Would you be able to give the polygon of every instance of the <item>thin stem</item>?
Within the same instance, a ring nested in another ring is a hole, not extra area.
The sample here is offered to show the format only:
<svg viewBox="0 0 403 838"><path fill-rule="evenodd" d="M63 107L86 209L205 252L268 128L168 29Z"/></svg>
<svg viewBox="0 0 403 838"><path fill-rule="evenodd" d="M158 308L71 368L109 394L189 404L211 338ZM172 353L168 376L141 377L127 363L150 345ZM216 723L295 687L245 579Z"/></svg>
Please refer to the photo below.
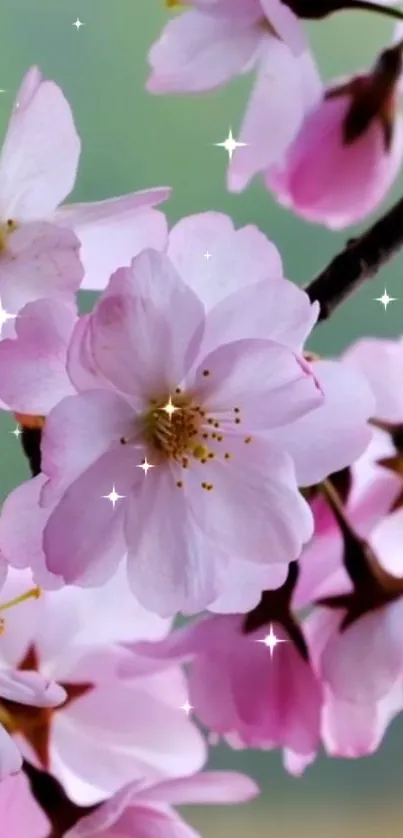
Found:
<svg viewBox="0 0 403 838"><path fill-rule="evenodd" d="M371 0L349 0L348 5L346 2L346 7L350 9L355 8L359 10L366 10L396 19L403 20L403 13L395 8L371 2Z"/></svg>
<svg viewBox="0 0 403 838"><path fill-rule="evenodd" d="M329 318L336 308L365 282L373 277L385 263L398 254L403 245L403 197L379 220L366 232L360 236L349 241L345 247L318 276L307 285L305 289L311 301L318 301L320 305L319 321L323 321Z"/></svg>

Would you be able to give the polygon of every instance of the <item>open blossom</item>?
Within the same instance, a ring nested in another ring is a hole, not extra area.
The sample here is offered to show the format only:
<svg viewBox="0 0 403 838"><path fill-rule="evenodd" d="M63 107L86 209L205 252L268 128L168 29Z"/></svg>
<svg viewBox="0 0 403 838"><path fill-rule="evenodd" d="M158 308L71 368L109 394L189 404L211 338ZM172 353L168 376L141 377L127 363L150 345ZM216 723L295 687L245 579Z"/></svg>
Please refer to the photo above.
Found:
<svg viewBox="0 0 403 838"><path fill-rule="evenodd" d="M233 804L250 800L258 794L258 787L249 777L235 772L206 771L189 777L164 781L156 783L132 783L120 791L96 811L84 818L66 834L66 838L130 838L158 836L162 838L198 838L198 833L186 825L172 807L173 805L202 804Z"/></svg>
<svg viewBox="0 0 403 838"><path fill-rule="evenodd" d="M6 740L10 754L16 754L12 769L16 770L21 763L16 744L26 759L57 777L72 800L81 805L92 804L109 796L130 781L146 777L151 780L179 774L185 775L199 769L206 758L203 739L180 707L188 697L184 677L177 667L165 665L139 666L130 681L123 681L118 672L124 652L119 644L137 638L159 639L166 633L170 624L143 610L128 591L125 577L115 576L101 591L64 588L58 591L43 592L39 599L27 601L5 613L5 629L0 638L0 716L13 737ZM29 586L30 573L10 571L1 596L13 597ZM49 700L45 687L53 676L64 686L56 689L63 695ZM48 708L62 700L62 704L52 712L25 710L25 704Z"/></svg>
<svg viewBox="0 0 403 838"><path fill-rule="evenodd" d="M372 71L332 85L325 92L322 99L308 114L298 134L289 148L283 162L266 173L266 182L281 202L309 221L322 223L336 229L361 221L382 201L397 176L403 157L403 119L397 108L398 83L401 72L401 49L399 45L382 53Z"/></svg>
<svg viewBox="0 0 403 838"><path fill-rule="evenodd" d="M69 105L59 87L53 82L45 80L37 67L32 67L24 77L9 124L0 158L0 296L4 307L14 315L29 301L42 297L56 297L67 302L83 281L83 272L78 256L80 246L80 257L85 273L83 287L104 287L111 272L119 265L127 263L144 246L164 247L166 235L165 216L151 208L168 197L169 189L149 190L95 203L71 205L59 208L74 186L80 154L80 142Z"/></svg>
<svg viewBox="0 0 403 838"><path fill-rule="evenodd" d="M197 92L212 89L226 83L233 77L255 69L256 80L237 139L248 145L238 149L230 166L228 180L229 188L239 192L256 172L282 159L285 150L298 131L306 111L320 98L321 86L316 68L307 48L303 27L297 18L282 0L192 0L179 15L175 13L164 29L160 38L153 46L149 54L151 74L146 87L153 93Z"/></svg>
<svg viewBox="0 0 403 838"><path fill-rule="evenodd" d="M18 566L28 562L34 567L32 528L36 518L43 528L43 547L48 570L67 581L96 585L106 580L126 551L130 584L145 606L167 616L179 610L192 613L221 600L231 559L263 567L289 564L312 533L308 507L297 490L297 482L306 485L347 464L365 445L369 435L365 423L373 402L363 380L336 364L309 365L301 355L302 344L317 315L304 293L281 277L281 264L272 245L252 228L234 232L228 220L219 216L214 221L225 233L213 273L228 263L229 242L241 256L240 264L251 269L241 280L240 268L226 286L218 283L216 298L203 302L206 259L191 244L203 245L212 220L206 216L183 221L171 232L169 254L189 284L180 280L168 258L150 250L133 260L132 268L117 271L92 314L77 325L69 351L69 373L80 394L62 400L49 414L43 434L42 461L43 476L16 490L5 504L0 523L0 540L6 559ZM262 279L262 267L245 256L247 244L253 237L270 255L267 280ZM121 497L114 505L105 499L114 488ZM24 509L25 531L17 510L21 502ZM140 465L152 466L145 475Z"/></svg>

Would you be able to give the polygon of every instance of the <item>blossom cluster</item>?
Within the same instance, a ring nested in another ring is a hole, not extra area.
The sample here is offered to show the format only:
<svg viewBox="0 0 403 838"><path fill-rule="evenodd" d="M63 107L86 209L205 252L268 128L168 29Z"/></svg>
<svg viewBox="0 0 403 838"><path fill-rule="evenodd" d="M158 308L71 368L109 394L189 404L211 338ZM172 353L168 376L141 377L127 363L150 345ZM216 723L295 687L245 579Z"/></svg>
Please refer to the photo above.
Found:
<svg viewBox="0 0 403 838"><path fill-rule="evenodd" d="M76 180L81 144L70 107L60 87L32 67L24 78L13 108L0 159L0 409L13 415L33 474L5 497L0 516L0 822L13 838L113 838L194 838L196 834L171 807L185 803L233 803L250 800L259 792L253 780L239 773L209 771L208 742L221 740L231 748L281 749L287 771L299 776L323 749L329 756L358 757L377 750L392 719L403 709L403 482L403 340L360 339L338 359L317 358L305 346L321 314L319 303L285 276L278 248L253 224L238 229L229 217L213 210L184 218L171 227L160 207L171 191L162 187L88 204L63 204ZM209 89L254 66L257 78L228 176L229 189L241 190L258 171L278 198L306 218L337 228L362 218L383 198L400 165L403 147L397 106L402 33L399 29L372 71L323 90L301 18L315 17L314 4L273 0L194 0L178 10L150 54L152 92L194 92ZM99 292L90 313L80 314L77 296L83 287ZM52 806L40 791L51 782ZM180 629L173 623L178 614L188 618Z"/></svg>

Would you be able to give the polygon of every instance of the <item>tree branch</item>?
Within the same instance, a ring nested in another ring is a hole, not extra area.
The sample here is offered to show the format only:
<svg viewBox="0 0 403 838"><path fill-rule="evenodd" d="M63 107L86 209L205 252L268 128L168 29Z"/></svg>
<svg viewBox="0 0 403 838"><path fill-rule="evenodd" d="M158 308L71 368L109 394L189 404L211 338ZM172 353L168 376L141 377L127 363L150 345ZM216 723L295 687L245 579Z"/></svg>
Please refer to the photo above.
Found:
<svg viewBox="0 0 403 838"><path fill-rule="evenodd" d="M307 285L305 289L311 301L318 301L320 305L319 321L325 321L343 301L380 270L383 265L396 255L403 246L403 197L399 202L367 231L358 237L349 241L345 247L318 276Z"/></svg>

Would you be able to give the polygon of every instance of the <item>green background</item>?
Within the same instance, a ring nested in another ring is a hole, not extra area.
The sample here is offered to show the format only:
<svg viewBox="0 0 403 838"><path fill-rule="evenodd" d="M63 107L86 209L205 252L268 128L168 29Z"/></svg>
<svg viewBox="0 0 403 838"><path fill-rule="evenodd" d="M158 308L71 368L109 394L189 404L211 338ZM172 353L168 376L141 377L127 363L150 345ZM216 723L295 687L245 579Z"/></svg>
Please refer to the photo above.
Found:
<svg viewBox="0 0 403 838"><path fill-rule="evenodd" d="M29 65L38 64L46 76L58 82L71 102L83 144L80 173L72 199L90 201L156 185L172 185L175 194L165 208L171 223L187 214L213 209L230 213L237 225L255 223L276 243L282 253L288 277L298 283L306 283L337 251L352 232L337 234L304 223L276 205L258 181L243 194L234 197L225 191L226 153L212 145L226 138L230 124L236 135L252 78L238 79L226 88L203 96L159 97L148 95L143 88L147 73L146 53L169 16L160 0L0 0L0 88L7 90L0 95L0 135L5 129L16 90ZM395 721L379 753L361 761L320 760L298 781L283 772L280 754L239 753L217 748L212 759L215 765L247 770L261 781L263 794L259 801L246 807L189 812L190 820L202 829L206 838L249 835L282 838L293 834L339 838L351 835L377 838L385 833L392 838L402 834L402 809L401 805L403 724ZM324 354L336 354L352 340L365 334L392 336L400 334L403 320L402 261L398 259L340 309L330 323L318 328L311 347ZM343 13L325 23L310 25L313 46L325 78L347 73L366 66L391 36L391 23L372 14ZM26 466L15 438L7 432L14 425L9 417L3 417L0 440L2 469L0 487L2 496L26 475ZM401 297L386 310L372 299L381 295L386 287L390 296ZM85 24L78 32L72 24L78 15ZM403 189L399 182L387 203ZM89 307L92 295L84 294L83 305Z"/></svg>

